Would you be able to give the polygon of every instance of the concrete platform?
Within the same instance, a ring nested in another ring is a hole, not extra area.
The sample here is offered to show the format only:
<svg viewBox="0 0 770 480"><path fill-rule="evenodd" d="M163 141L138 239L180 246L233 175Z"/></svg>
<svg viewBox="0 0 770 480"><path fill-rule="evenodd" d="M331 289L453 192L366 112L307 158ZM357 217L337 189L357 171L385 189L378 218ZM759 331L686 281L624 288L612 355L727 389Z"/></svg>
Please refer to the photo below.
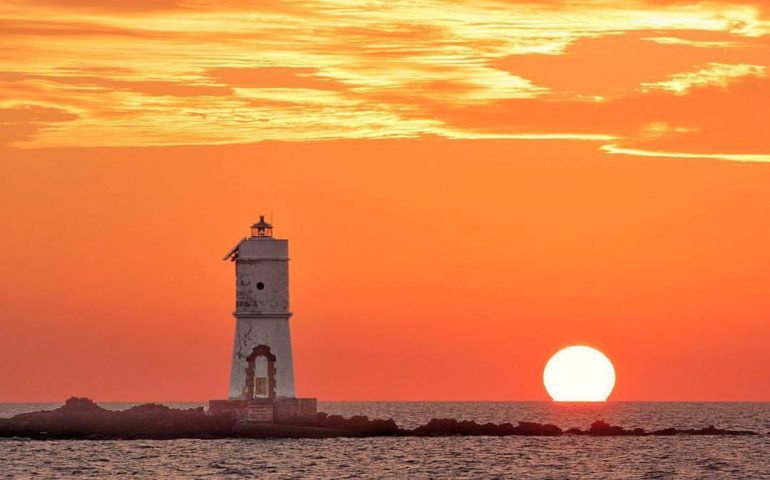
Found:
<svg viewBox="0 0 770 480"><path fill-rule="evenodd" d="M239 421L252 423L301 424L311 425L317 422L317 398L277 398L275 399L258 399L244 400L240 399L214 400L209 401L208 413L212 415L233 414Z"/></svg>

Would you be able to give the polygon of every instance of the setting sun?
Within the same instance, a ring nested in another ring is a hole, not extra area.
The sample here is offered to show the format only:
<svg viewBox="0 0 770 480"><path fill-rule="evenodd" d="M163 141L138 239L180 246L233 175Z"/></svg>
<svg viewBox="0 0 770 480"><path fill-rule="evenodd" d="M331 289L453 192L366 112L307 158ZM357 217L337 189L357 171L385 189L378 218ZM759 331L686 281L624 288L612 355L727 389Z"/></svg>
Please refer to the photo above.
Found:
<svg viewBox="0 0 770 480"><path fill-rule="evenodd" d="M571 346L561 350L551 357L544 368L543 379L546 390L554 401L605 401L612 391L615 383L615 372L612 363L603 353L593 348L585 346Z"/></svg>

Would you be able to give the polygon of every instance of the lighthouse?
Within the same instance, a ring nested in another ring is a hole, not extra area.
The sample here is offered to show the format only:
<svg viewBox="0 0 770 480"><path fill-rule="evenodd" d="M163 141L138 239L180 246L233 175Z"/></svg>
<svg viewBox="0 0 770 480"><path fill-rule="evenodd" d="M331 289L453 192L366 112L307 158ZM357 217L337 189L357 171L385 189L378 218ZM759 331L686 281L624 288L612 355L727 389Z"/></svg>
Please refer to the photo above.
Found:
<svg viewBox="0 0 770 480"><path fill-rule="evenodd" d="M228 396L228 400L213 400L209 402L209 413L232 412L245 422L291 422L300 418L315 419L317 401L313 398L296 398L292 349L289 320L291 316L289 297L289 263L288 240L275 238L273 234L273 226L260 216L259 221L251 226L251 234L237 243L223 259L235 263L235 324Z"/></svg>
<svg viewBox="0 0 770 480"><path fill-rule="evenodd" d="M235 330L230 379L229 399L295 398L294 372L289 320L291 316L289 308L289 269L288 240L273 238L273 226L260 216L259 222L251 226L251 236L240 241L223 259L235 262Z"/></svg>

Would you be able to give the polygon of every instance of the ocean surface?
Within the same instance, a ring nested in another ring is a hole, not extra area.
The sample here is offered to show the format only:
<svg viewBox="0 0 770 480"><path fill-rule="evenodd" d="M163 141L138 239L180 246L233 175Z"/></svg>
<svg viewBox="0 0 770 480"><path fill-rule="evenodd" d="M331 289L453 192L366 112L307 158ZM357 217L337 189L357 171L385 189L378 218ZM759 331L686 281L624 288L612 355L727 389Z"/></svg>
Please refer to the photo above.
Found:
<svg viewBox="0 0 770 480"><path fill-rule="evenodd" d="M715 436L635 437L479 437L259 440L74 441L35 441L0 438L0 478L345 478L453 479L474 478L552 479L588 478L593 479L770 479L770 403L671 403L611 402L600 404L555 404L544 402L320 402L319 410L344 416L367 415L371 418L394 418L402 427L414 427L436 416L496 423L526 421L553 423L563 428L586 428L598 418L628 428L701 428L712 424L720 428L754 430L762 435L746 437ZM20 413L55 408L60 404L0 404L0 418ZM105 408L123 409L140 403L106 403ZM167 402L170 407L192 408L204 404Z"/></svg>

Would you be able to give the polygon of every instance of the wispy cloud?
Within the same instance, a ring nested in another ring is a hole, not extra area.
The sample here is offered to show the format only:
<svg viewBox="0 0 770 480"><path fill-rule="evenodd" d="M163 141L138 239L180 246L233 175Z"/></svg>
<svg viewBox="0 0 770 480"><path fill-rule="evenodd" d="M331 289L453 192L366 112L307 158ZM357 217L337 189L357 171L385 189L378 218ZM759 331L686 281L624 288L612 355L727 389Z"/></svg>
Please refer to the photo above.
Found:
<svg viewBox="0 0 770 480"><path fill-rule="evenodd" d="M754 154L732 153L708 153L686 152L678 152L647 150L634 148L626 148L612 144L606 144L600 148L607 153L614 154L649 157L670 158L700 159L715 160L722 160L740 162L770 162L770 154Z"/></svg>
<svg viewBox="0 0 770 480"><path fill-rule="evenodd" d="M770 25L761 9L752 3L710 2L696 6L665 2L566 2L450 1L446 0L371 2L329 0L279 1L146 0L115 5L93 0L0 0L0 108L13 110L28 105L67 113L66 118L20 119L3 141L19 147L212 144L281 140L298 141L322 139L414 137L432 135L454 138L576 139L603 142L626 136L649 138L641 126L655 121L685 129L664 132L666 138L698 130L700 126L669 117L664 100L653 102L663 110L641 117L634 103L639 90L676 97L697 88L728 86L747 76L761 77L770 61L766 40ZM624 101L636 110L623 112Z"/></svg>
<svg viewBox="0 0 770 480"><path fill-rule="evenodd" d="M730 41L719 41L697 40L675 37L648 37L643 39L646 40L663 45L679 45L703 48L727 48L739 46L740 42Z"/></svg>
<svg viewBox="0 0 770 480"><path fill-rule="evenodd" d="M671 92L678 95L685 95L692 89L712 86L725 87L743 77L750 76L762 77L766 76L766 67L759 65L710 63L693 71L673 74L665 81L646 83L642 83L642 90L647 91L662 90Z"/></svg>

